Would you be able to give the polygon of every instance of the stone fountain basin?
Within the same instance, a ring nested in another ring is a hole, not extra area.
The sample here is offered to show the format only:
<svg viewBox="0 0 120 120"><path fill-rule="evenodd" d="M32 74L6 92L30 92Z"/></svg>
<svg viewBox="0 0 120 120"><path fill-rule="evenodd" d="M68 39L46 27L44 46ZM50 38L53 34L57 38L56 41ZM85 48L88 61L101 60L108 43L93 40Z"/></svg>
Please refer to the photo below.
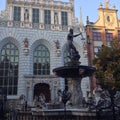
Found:
<svg viewBox="0 0 120 120"><path fill-rule="evenodd" d="M64 66L53 69L53 71L55 74L56 75L60 77L67 78L80 78L92 76L93 72L96 71L96 68L91 66L79 65L75 65L73 66Z"/></svg>

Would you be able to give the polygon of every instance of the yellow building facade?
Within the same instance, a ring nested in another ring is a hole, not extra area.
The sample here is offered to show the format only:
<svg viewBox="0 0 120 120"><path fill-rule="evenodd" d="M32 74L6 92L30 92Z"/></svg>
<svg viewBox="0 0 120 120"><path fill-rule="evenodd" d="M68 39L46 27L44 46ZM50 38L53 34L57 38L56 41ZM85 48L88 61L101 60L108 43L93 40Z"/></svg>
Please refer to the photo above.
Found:
<svg viewBox="0 0 120 120"><path fill-rule="evenodd" d="M117 13L118 11L114 5L111 9L109 6L109 2L105 2L104 6L103 7L102 2L100 5L98 9L98 18L96 22L90 22L88 16L87 18L86 33L87 37L87 41L88 57L89 60L88 61L89 65L93 65L93 63L92 62L96 54L103 44L109 46L110 41L116 38L120 38L120 20L118 18ZM91 89L95 89L94 88L96 85L96 80L92 79L94 80L91 80Z"/></svg>

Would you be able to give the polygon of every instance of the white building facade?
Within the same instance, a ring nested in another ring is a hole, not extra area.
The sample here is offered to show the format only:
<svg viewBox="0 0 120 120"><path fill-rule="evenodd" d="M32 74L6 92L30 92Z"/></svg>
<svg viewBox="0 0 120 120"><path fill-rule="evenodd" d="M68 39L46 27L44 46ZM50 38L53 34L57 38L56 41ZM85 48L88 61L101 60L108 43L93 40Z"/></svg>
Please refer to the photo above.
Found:
<svg viewBox="0 0 120 120"><path fill-rule="evenodd" d="M70 0L69 2L56 1L52 0L6 0L6 10L1 11L0 20L0 89L6 94L8 99L19 99L20 96L24 94L28 102L28 103L32 103L35 96L39 96L42 92L46 98L46 102L51 102L56 100L57 96L57 92L60 88L62 91L65 87L65 80L54 75L55 74L51 71L55 68L64 65L66 58L66 49L67 35L71 26L74 30L74 34L79 33L81 29L80 24L77 19L74 15L74 0ZM77 36L79 37L74 38L74 44L79 52L81 57L80 60L81 64L87 65L88 61L85 51L85 41L81 41L81 36ZM83 94L86 98L87 93L90 89L89 84L89 79L85 77L82 81L82 88ZM86 37L84 30L82 32L85 39Z"/></svg>

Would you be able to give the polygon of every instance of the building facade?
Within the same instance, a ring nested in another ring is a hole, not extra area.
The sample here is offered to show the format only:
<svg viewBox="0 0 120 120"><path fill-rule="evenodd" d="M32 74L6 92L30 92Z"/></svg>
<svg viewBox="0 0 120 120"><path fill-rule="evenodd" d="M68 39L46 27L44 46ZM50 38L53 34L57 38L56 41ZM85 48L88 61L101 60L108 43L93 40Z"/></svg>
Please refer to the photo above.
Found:
<svg viewBox="0 0 120 120"><path fill-rule="evenodd" d="M95 56L98 51L102 46L102 45L106 45L109 46L110 41L116 38L120 38L120 21L117 16L117 10L115 6L114 5L111 9L109 6L109 2L105 2L104 6L106 7L103 7L102 2L100 5L98 9L98 16L99 16L97 21L95 22L90 22L88 18L87 16L86 34L87 36L87 41L88 45L87 43L88 55L88 63L89 65L93 65L93 63L92 62L95 57ZM96 80L94 79L92 79L91 82L91 90L93 90L95 88L96 84Z"/></svg>
<svg viewBox="0 0 120 120"><path fill-rule="evenodd" d="M5 95L6 93L8 99L19 99L20 95L25 95L28 102L30 104L32 103L35 97L40 95L41 93L45 95L46 102L54 102L57 97L57 93L59 89L64 90L65 86L65 80L54 75L52 70L57 67L64 65L67 59L66 50L67 35L71 26L74 30L74 34L81 32L86 39L86 34L83 28L85 28L78 21L74 14L74 0L69 0L69 2L56 1L52 0L6 0L6 10L1 11L0 20L0 87ZM81 64L86 65L88 64L88 60L86 56L85 47L85 41L81 41L81 36L79 36L74 39L74 44L79 52L81 57L80 60ZM89 82L89 78L84 78L81 83L83 94L86 98L88 92L90 91Z"/></svg>

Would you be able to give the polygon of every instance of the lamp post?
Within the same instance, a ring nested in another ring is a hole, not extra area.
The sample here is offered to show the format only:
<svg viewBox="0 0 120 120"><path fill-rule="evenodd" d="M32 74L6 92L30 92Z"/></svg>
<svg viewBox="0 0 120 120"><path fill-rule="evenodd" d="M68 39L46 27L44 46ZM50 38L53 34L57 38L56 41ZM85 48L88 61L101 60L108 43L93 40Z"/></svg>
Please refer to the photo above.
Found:
<svg viewBox="0 0 120 120"><path fill-rule="evenodd" d="M66 120L66 103L70 100L71 96L71 93L67 91L69 90L66 89L62 91L61 90L57 91L60 93L57 93L61 96L63 104L64 104L64 120Z"/></svg>

